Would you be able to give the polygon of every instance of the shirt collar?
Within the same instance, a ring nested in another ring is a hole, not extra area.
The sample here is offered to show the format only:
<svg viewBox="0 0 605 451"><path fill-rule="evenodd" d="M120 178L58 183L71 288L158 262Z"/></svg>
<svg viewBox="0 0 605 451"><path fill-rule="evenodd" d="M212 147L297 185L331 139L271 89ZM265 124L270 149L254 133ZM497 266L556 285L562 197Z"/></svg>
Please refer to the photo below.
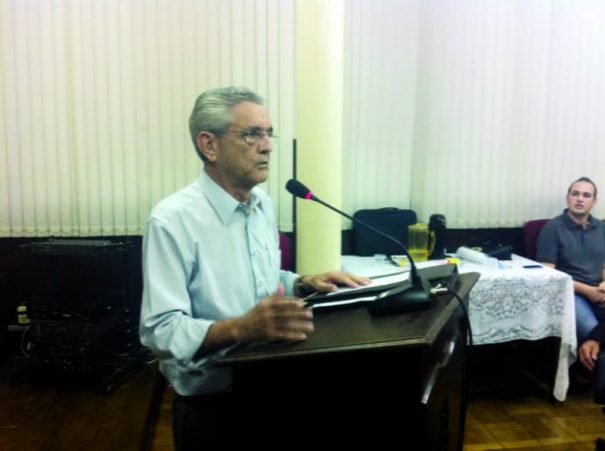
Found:
<svg viewBox="0 0 605 451"><path fill-rule="evenodd" d="M585 228L571 219L568 214L568 209L564 209L563 213L564 219L566 224L569 229L578 228ZM596 220L593 216L589 214L587 223L585 229L592 228L596 226L595 222Z"/></svg>
<svg viewBox="0 0 605 451"><path fill-rule="evenodd" d="M262 205L259 197L256 192L257 188L253 188L250 194L249 201L245 204L238 201L213 180L204 170L198 180L203 192L212 206L224 224L229 223L234 213L240 208L245 214L257 207L262 209Z"/></svg>

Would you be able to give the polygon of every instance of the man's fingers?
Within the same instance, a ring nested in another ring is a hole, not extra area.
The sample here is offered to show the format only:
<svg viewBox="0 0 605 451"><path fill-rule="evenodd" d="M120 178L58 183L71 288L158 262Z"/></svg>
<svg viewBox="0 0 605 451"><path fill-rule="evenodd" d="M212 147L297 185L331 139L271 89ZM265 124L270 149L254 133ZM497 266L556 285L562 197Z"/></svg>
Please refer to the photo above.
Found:
<svg viewBox="0 0 605 451"><path fill-rule="evenodd" d="M592 361L588 360L582 360L583 365L588 369L591 370L593 370L594 366L594 363Z"/></svg>
<svg viewBox="0 0 605 451"><path fill-rule="evenodd" d="M332 292L337 290L338 288L336 284L325 281L319 281L315 284L315 288L320 292Z"/></svg>
<svg viewBox="0 0 605 451"><path fill-rule="evenodd" d="M328 277L331 281L339 284L348 286L352 288L355 288L361 285L365 285L370 284L371 280L367 278L361 276L357 276L350 273L340 272L335 273L328 273Z"/></svg>
<svg viewBox="0 0 605 451"><path fill-rule="evenodd" d="M308 334L312 333L314 329L312 321L306 320L289 319L285 321L277 324L277 328L273 333L269 341L276 341L289 340L296 341L305 340Z"/></svg>
<svg viewBox="0 0 605 451"><path fill-rule="evenodd" d="M307 339L307 335L305 333L299 332L283 331L281 334L270 340L271 341L303 341Z"/></svg>
<svg viewBox="0 0 605 451"><path fill-rule="evenodd" d="M281 300L276 300L268 306L274 313L280 316L297 315L304 318L312 318L312 311L306 307L304 303L299 300L289 299L279 299Z"/></svg>
<svg viewBox="0 0 605 451"><path fill-rule="evenodd" d="M347 286L351 288L356 288L371 283L371 280L365 277L354 275L354 274L338 271L331 272L309 276L306 276L306 283L311 286L316 290L322 292L328 292L337 290L337 285Z"/></svg>
<svg viewBox="0 0 605 451"><path fill-rule="evenodd" d="M270 297L264 303L261 316L264 317L263 323L265 324L266 336L267 341L294 341L305 340L308 334L313 332L313 313L311 309L306 308L303 302L290 298Z"/></svg>
<svg viewBox="0 0 605 451"><path fill-rule="evenodd" d="M584 348L582 348L580 354L580 360L583 365L587 368L591 370L592 370L594 366L594 362L592 358L591 357L590 352L591 351Z"/></svg>
<svg viewBox="0 0 605 451"><path fill-rule="evenodd" d="M347 273L349 278L355 281L357 284L362 285L366 285L371 284L372 280L369 278L362 276L361 276L350 274Z"/></svg>

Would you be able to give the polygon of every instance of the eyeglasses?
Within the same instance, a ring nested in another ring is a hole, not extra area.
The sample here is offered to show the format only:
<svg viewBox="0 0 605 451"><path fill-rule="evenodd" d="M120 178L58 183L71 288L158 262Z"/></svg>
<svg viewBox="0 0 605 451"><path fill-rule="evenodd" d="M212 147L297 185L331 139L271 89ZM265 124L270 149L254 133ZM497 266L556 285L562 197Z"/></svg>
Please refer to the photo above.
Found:
<svg viewBox="0 0 605 451"><path fill-rule="evenodd" d="M236 134L243 138L246 143L250 145L255 145L265 137L265 135L270 139L275 139L279 138L274 132L272 128L266 130L259 127L253 127L253 128L242 130L244 131L229 131L224 134L232 133L230 134Z"/></svg>

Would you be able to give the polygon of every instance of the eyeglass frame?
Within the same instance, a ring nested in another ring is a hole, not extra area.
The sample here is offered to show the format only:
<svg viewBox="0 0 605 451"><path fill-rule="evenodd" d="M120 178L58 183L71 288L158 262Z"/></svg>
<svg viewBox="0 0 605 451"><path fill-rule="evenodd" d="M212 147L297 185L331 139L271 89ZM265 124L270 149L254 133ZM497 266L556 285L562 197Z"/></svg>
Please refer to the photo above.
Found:
<svg viewBox="0 0 605 451"><path fill-rule="evenodd" d="M267 136L268 139L278 139L280 136L275 135L272 127L268 129L264 129L260 127L251 127L247 129L241 130L224 131L221 135L232 134L236 134L242 138L248 145L253 145L257 144L260 140Z"/></svg>

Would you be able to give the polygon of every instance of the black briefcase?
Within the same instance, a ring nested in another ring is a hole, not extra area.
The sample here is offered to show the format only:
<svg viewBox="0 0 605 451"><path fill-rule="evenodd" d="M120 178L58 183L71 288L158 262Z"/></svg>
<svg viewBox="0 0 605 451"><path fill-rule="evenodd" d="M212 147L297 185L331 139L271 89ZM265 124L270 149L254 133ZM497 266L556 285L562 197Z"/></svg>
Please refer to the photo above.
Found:
<svg viewBox="0 0 605 451"><path fill-rule="evenodd" d="M417 215L413 210L393 208L383 208L379 209L369 209L359 210L353 214L354 219L361 221L393 237L407 246L407 233L408 225L417 223ZM353 231L356 254L362 256L370 256L375 254L398 255L403 253L401 247L391 241L368 229L356 223L353 223Z"/></svg>

